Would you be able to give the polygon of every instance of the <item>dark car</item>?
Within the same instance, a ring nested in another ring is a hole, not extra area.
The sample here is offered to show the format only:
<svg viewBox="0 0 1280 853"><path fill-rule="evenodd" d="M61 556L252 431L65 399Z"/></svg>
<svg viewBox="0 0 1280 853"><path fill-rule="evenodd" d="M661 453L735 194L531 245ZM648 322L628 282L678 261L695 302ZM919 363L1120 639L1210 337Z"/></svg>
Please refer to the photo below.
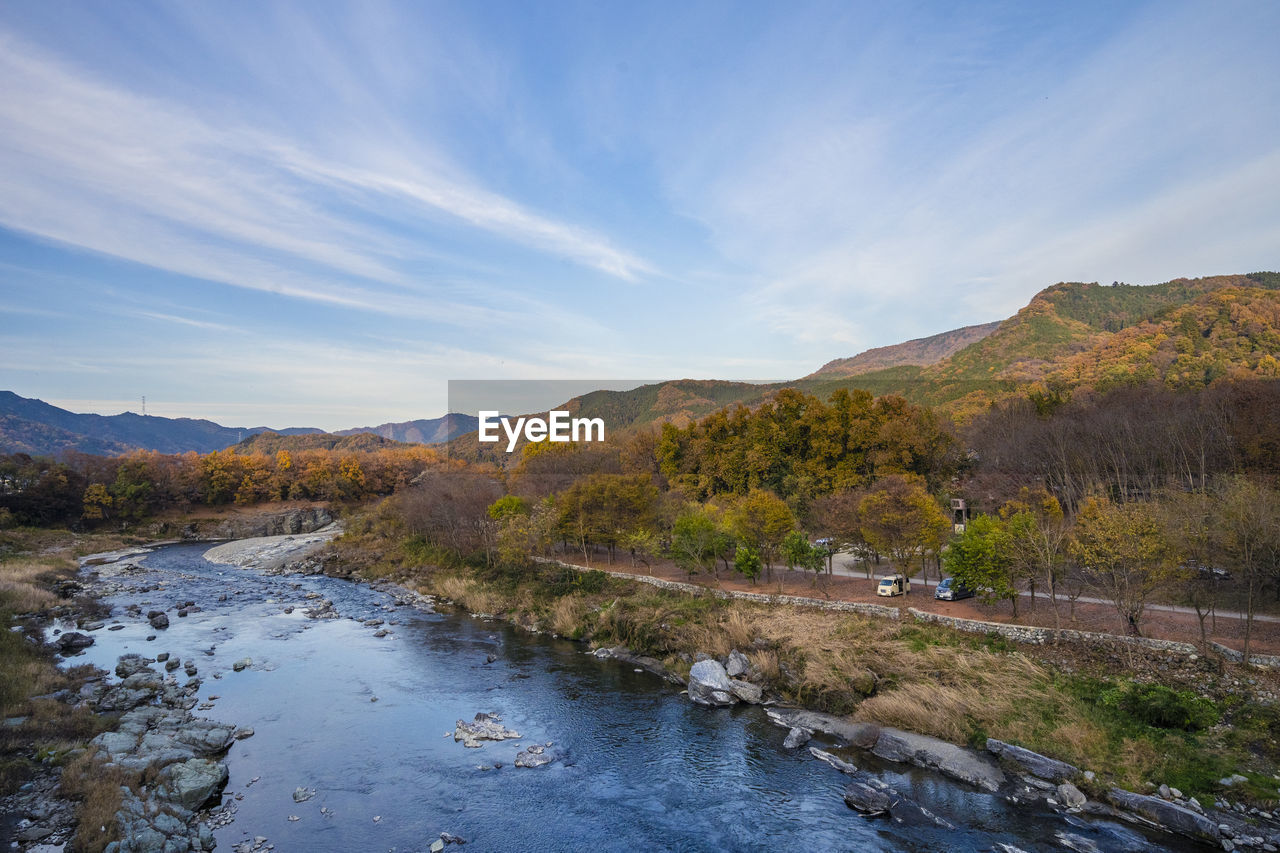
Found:
<svg viewBox="0 0 1280 853"><path fill-rule="evenodd" d="M973 597L976 592L964 586L961 582L954 578L944 578L935 589L935 599L944 600L958 600Z"/></svg>

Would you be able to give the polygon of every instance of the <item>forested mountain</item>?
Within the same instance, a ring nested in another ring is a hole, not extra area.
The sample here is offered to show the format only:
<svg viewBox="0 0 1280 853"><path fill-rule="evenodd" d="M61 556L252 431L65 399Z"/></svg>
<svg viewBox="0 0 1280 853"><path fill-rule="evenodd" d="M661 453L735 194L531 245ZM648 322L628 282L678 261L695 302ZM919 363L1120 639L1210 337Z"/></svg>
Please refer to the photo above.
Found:
<svg viewBox="0 0 1280 853"><path fill-rule="evenodd" d="M1175 280L1155 285L1060 283L1043 290L1013 316L1001 322L968 327L832 361L800 380L768 384L684 379L648 385L625 392L595 391L559 405L580 417L602 417L611 431L661 422L684 426L735 403L753 407L773 399L783 387L797 388L825 400L836 390L865 390L875 395L894 394L967 420L996 402L1020 397L1066 395L1080 389L1099 390L1155 382L1174 389L1202 388L1221 378L1267 378L1280 376L1280 273L1260 273ZM130 413L111 416L77 414L8 392L0 392L0 453L54 454L70 450L111 455L142 448L169 453L220 450L267 428L229 428L204 420L145 417ZM428 444L451 442L467 459L476 455L474 415L449 414L443 417L344 430L335 435L374 434L394 441ZM315 428L277 430L282 435L319 433Z"/></svg>
<svg viewBox="0 0 1280 853"><path fill-rule="evenodd" d="M293 452L311 450L350 452L368 452L399 447L408 447L407 443L395 441L366 431L340 434L319 432L289 435L268 431L248 437L228 449L235 454L275 454L281 451Z"/></svg>
<svg viewBox="0 0 1280 853"><path fill-rule="evenodd" d="M399 442L430 444L444 443L460 435L477 430L477 416L466 414L450 413L438 418L413 420L395 423L385 423L375 427L362 427L338 431L333 434L343 436L370 433Z"/></svg>
<svg viewBox="0 0 1280 853"><path fill-rule="evenodd" d="M893 394L967 419L997 401L1025 395L1084 388L1100 390L1155 380L1176 388L1203 387L1221 377L1272 377L1280 374L1280 273L1262 273L1175 280L1151 286L1058 283L1038 293L1028 305L1003 322L969 327L833 361L801 380L765 385L683 379L622 392L600 391L570 402L585 414L604 417L613 429L657 421L685 424L724 406L740 403L752 407L772 398L781 387L797 388L825 399L837 390L863 389L876 395Z"/></svg>

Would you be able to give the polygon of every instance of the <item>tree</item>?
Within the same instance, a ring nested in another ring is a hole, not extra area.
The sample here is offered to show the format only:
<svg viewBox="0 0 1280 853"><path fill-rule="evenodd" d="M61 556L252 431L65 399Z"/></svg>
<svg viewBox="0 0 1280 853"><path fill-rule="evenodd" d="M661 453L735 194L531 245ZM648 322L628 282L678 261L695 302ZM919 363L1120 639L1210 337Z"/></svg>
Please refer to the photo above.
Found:
<svg viewBox="0 0 1280 853"><path fill-rule="evenodd" d="M858 514L864 539L878 552L888 555L898 571L908 575L911 560L917 555L923 556L932 551L940 550L951 530L951 523L919 478L907 475L893 475L879 482L875 489L863 496L858 506Z"/></svg>
<svg viewBox="0 0 1280 853"><path fill-rule="evenodd" d="M1150 505L1138 503L1120 504L1091 498L1085 503L1076 519L1069 550L1092 585L1112 603L1129 631L1140 636L1142 619L1147 601L1154 592L1185 576L1185 570L1179 568L1176 552L1167 540L1157 515Z"/></svg>
<svg viewBox="0 0 1280 853"><path fill-rule="evenodd" d="M751 547L743 545L737 548L734 560L734 569L742 574L753 583L757 580L762 566L761 559L758 551Z"/></svg>
<svg viewBox="0 0 1280 853"><path fill-rule="evenodd" d="M700 571L713 570L716 562L720 534L716 522L703 507L693 503L677 518L672 530L670 551L674 562L691 576Z"/></svg>
<svg viewBox="0 0 1280 853"><path fill-rule="evenodd" d="M1246 616L1243 654L1245 662L1249 661L1252 629L1258 595L1264 582L1280 573L1280 524L1277 519L1280 508L1280 497L1272 487L1238 476L1228 480L1218 492L1213 526L1218 532L1219 549L1229 565L1244 584L1246 596Z"/></svg>
<svg viewBox="0 0 1280 853"><path fill-rule="evenodd" d="M814 572L814 584L816 585L818 574L822 569L826 559L827 553L825 548L812 545L804 534L797 530L792 530L786 536L780 546L780 552L788 568L793 569L798 568L805 572Z"/></svg>
<svg viewBox="0 0 1280 853"><path fill-rule="evenodd" d="M760 489L752 489L747 495L734 503L730 509L729 522L736 538L755 552L763 561L766 571L770 571L778 553L778 549L787 533L794 528L795 520L790 508L776 494Z"/></svg>
<svg viewBox="0 0 1280 853"><path fill-rule="evenodd" d="M1019 589L1017 585L1018 567L1014 553L1013 538L1005 521L981 513L967 523L963 532L949 547L943 557L945 567L950 575L975 592L985 601L1010 600L1013 605L1013 615L1017 618Z"/></svg>
<svg viewBox="0 0 1280 853"><path fill-rule="evenodd" d="M1033 611L1035 606L1035 578L1043 577L1048 587L1056 626L1060 625L1057 603L1057 589L1064 570L1069 527L1066 522L1063 510L1057 498L1041 487L1034 490L1023 488L1017 499L1007 502L999 512L1007 523L1016 564L1015 574L1030 581Z"/></svg>

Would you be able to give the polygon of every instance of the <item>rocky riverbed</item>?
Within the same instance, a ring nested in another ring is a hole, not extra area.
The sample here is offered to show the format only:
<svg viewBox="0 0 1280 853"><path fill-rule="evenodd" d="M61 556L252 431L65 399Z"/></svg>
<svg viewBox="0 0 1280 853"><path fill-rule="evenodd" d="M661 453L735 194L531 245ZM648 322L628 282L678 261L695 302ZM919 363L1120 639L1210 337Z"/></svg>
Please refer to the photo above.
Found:
<svg viewBox="0 0 1280 853"><path fill-rule="evenodd" d="M679 694L658 662L615 649L587 655L576 644L521 632L499 622L434 612L431 601L392 587L374 587L310 575L314 558L260 570L205 560L206 547L179 545L148 554L128 554L88 568L87 585L110 611L104 618L51 628L50 642L75 630L95 642L67 649L72 661L97 663L112 675L67 701L92 702L121 714L121 725L95 742L103 759L126 769L145 767L146 785L126 800L118 820L152 847L118 846L117 850L209 849L210 842L236 851L390 849L423 850L464 839L484 849L565 849L756 849L778 845L809 849L1098 850L1206 849L1126 820L1114 804L1077 804L1068 788L1012 766L1007 755L960 756L953 747L792 709L772 709L774 720L752 705L769 702L743 654L700 661L714 701L704 705ZM1126 814L1156 813L1136 801Z"/></svg>

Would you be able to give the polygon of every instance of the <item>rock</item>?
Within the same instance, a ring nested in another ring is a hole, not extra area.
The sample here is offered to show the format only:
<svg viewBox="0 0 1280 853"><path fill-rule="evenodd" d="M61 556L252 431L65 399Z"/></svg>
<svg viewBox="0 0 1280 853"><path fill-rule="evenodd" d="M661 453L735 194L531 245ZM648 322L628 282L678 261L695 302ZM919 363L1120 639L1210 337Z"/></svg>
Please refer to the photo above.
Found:
<svg viewBox="0 0 1280 853"><path fill-rule="evenodd" d="M255 733L253 728L237 728L233 735L233 740L243 740L252 737Z"/></svg>
<svg viewBox="0 0 1280 853"><path fill-rule="evenodd" d="M1069 782L1065 782L1058 785L1057 790L1058 797L1061 802L1069 808L1082 808L1087 802L1087 798L1076 786Z"/></svg>
<svg viewBox="0 0 1280 853"><path fill-rule="evenodd" d="M500 723L501 717L496 714L477 713L473 722L469 723L461 720L456 720L456 727L453 735L455 742L462 741L464 746L470 748L480 748L482 740L489 740L500 741L506 739L518 739L522 736L516 731L507 729Z"/></svg>
<svg viewBox="0 0 1280 853"><path fill-rule="evenodd" d="M295 790L292 795L293 799L295 803L302 803L314 797L316 793L316 789L299 786Z"/></svg>
<svg viewBox="0 0 1280 853"><path fill-rule="evenodd" d="M881 729L876 723L852 722L824 713L795 709L769 709L767 713L771 720L777 724L786 728L803 728L837 737L849 744L864 749L871 749L877 743Z"/></svg>
<svg viewBox="0 0 1280 853"><path fill-rule="evenodd" d="M1166 800L1172 799L1172 795L1171 790L1167 784L1161 784L1158 788L1157 795Z"/></svg>
<svg viewBox="0 0 1280 853"><path fill-rule="evenodd" d="M761 687L746 681L735 679L730 679L733 694L740 700L749 704L760 704L763 698L763 691Z"/></svg>
<svg viewBox="0 0 1280 853"><path fill-rule="evenodd" d="M115 673L119 678L124 679L139 672L148 671L152 662L150 658L137 654L127 654L119 657L115 669Z"/></svg>
<svg viewBox="0 0 1280 853"><path fill-rule="evenodd" d="M532 768L546 765L554 761L557 757L540 745L533 745L518 753L514 762L516 767Z"/></svg>
<svg viewBox="0 0 1280 853"><path fill-rule="evenodd" d="M436 839L430 846L430 853L439 853L444 850L445 845L444 841L440 839Z"/></svg>
<svg viewBox="0 0 1280 853"><path fill-rule="evenodd" d="M827 763L836 769L844 773L852 775L857 772L857 767L851 763L843 760L832 754L816 747L810 746L809 751L814 757Z"/></svg>
<svg viewBox="0 0 1280 853"><path fill-rule="evenodd" d="M855 781L849 783L844 792L844 800L849 807L871 817L888 814L890 809L891 801L888 794L863 782Z"/></svg>
<svg viewBox="0 0 1280 853"><path fill-rule="evenodd" d="M157 654L155 660L157 662L164 662L168 660L170 656L170 652L163 652Z"/></svg>
<svg viewBox="0 0 1280 853"><path fill-rule="evenodd" d="M166 629L169 625L169 618L165 613L161 612L154 616L149 616L148 620L151 626L156 629Z"/></svg>
<svg viewBox="0 0 1280 853"><path fill-rule="evenodd" d="M253 662L251 658L247 657L242 659L238 660L233 663L232 667L235 672L239 672L251 666Z"/></svg>
<svg viewBox="0 0 1280 853"><path fill-rule="evenodd" d="M796 749L806 744L812 738L812 733L806 729L800 728L791 728L783 743L784 748L789 749Z"/></svg>
<svg viewBox="0 0 1280 853"><path fill-rule="evenodd" d="M161 773L161 785L156 794L193 812L218 796L228 778L228 771L225 765L206 759L196 758L167 766Z"/></svg>
<svg viewBox="0 0 1280 853"><path fill-rule="evenodd" d="M751 666L749 659L740 652L735 649L729 654L725 668L727 675L731 678L740 678L747 674L750 670Z"/></svg>
<svg viewBox="0 0 1280 853"><path fill-rule="evenodd" d="M165 663L165 670L171 672L181 667L181 661L175 657L173 658L169 658Z"/></svg>
<svg viewBox="0 0 1280 853"><path fill-rule="evenodd" d="M91 621L85 623L83 626L83 630L88 631L96 631L102 629L105 625L105 623L101 621Z"/></svg>
<svg viewBox="0 0 1280 853"><path fill-rule="evenodd" d="M56 640L55 644L61 653L65 655L78 652L93 645L95 642L94 638L82 633L72 631L63 634Z"/></svg>
<svg viewBox="0 0 1280 853"><path fill-rule="evenodd" d="M1243 783L1248 781L1247 777L1240 774L1235 774L1218 780L1219 785L1226 787L1231 787L1238 784Z"/></svg>
<svg viewBox="0 0 1280 853"><path fill-rule="evenodd" d="M723 706L736 704L738 697L734 690L734 684L729 678L724 667L717 661L709 658L695 662L691 668L688 684L688 693L690 700L697 704L709 706Z"/></svg>
<svg viewBox="0 0 1280 853"><path fill-rule="evenodd" d="M908 763L935 770L989 792L995 792L1005 781L1005 774L989 760L981 755L933 737L911 733L889 728L882 728L873 750L874 754L884 759Z"/></svg>
<svg viewBox="0 0 1280 853"><path fill-rule="evenodd" d="M1217 824L1208 818L1182 806L1161 799L1112 788L1108 793L1108 798L1117 808L1141 817L1147 821L1170 831L1216 844L1221 841L1223 833Z"/></svg>
<svg viewBox="0 0 1280 853"><path fill-rule="evenodd" d="M1020 770L1043 779L1054 782L1065 782L1078 775L1080 771L1072 765L1041 755L1030 750L988 737L985 748L993 754L1018 766Z"/></svg>

